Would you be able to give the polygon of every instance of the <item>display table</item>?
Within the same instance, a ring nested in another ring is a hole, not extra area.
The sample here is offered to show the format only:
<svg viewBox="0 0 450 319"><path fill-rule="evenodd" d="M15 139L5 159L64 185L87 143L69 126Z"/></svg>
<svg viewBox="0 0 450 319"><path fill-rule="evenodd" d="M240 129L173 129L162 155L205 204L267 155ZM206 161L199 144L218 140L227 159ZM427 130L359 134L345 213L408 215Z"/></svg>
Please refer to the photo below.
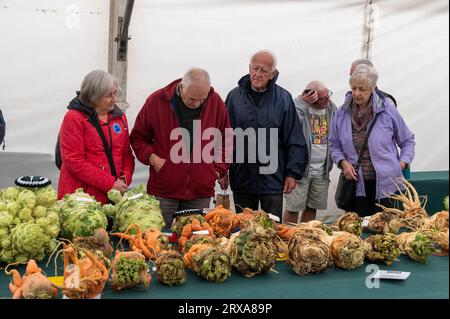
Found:
<svg viewBox="0 0 450 319"><path fill-rule="evenodd" d="M408 180L414 187L421 196L427 195L428 199L427 203L425 208L430 216L435 213L443 210L443 198L449 194L449 171L431 171L429 172L411 172L411 176Z"/></svg>
<svg viewBox="0 0 450 319"><path fill-rule="evenodd" d="M182 286L167 287L157 281L156 274L152 275L152 281L148 290L137 289L115 292L107 285L102 296L103 299L241 299L317 299L325 298L350 299L361 299L428 298L449 299L449 257L430 256L427 264L418 263L400 255L399 260L389 267L382 264L377 265L382 269L405 271L411 271L410 277L404 281L388 280L381 280L378 288L366 288L366 278L375 273L365 269L368 263L354 270L347 271L336 268L332 268L323 273L303 277L292 272L284 262L277 262L275 269L278 273L272 272L250 278L245 278L234 270L230 278L222 283L207 282L188 270L186 283ZM11 278L1 271L0 278L0 298L11 297L7 286ZM49 268L42 267L49 277L54 273L53 261ZM21 275L24 271L24 265L19 268ZM62 267L58 267L58 271L62 271Z"/></svg>

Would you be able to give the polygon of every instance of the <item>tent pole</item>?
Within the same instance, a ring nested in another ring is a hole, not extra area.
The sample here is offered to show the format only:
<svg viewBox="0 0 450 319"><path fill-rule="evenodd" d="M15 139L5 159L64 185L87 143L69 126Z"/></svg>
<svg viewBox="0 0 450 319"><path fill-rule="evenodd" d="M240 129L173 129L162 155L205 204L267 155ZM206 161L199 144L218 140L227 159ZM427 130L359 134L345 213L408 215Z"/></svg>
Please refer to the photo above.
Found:
<svg viewBox="0 0 450 319"><path fill-rule="evenodd" d="M134 4L134 0L110 0L109 38L108 55L108 72L116 77L122 90L121 98L123 102L126 102L127 98L127 47L129 38L128 35L128 29ZM124 110L128 107L127 103L116 103Z"/></svg>
<svg viewBox="0 0 450 319"><path fill-rule="evenodd" d="M362 57L370 60L372 55L372 45L374 29L375 17L375 12L373 4L373 0L367 0L364 9L364 16L362 36L362 40L361 55Z"/></svg>

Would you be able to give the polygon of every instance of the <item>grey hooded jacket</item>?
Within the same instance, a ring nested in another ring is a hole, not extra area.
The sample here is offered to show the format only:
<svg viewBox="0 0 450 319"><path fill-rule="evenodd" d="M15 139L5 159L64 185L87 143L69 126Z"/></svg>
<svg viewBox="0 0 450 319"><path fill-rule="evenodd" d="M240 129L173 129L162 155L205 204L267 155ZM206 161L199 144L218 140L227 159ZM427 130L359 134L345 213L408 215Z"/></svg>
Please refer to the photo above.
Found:
<svg viewBox="0 0 450 319"><path fill-rule="evenodd" d="M297 111L306 143L308 152L308 164L305 173L307 177L309 170L311 158L311 145L312 141L311 126L311 114L309 111L309 104L303 101L296 97L294 100L295 106ZM334 115L337 110L336 105L330 100L327 107L326 111L328 127L328 138L330 135L331 125ZM325 178L328 179L329 177L329 173L333 167L333 162L331 158L329 147L327 149L327 156L326 165L327 169L325 173Z"/></svg>

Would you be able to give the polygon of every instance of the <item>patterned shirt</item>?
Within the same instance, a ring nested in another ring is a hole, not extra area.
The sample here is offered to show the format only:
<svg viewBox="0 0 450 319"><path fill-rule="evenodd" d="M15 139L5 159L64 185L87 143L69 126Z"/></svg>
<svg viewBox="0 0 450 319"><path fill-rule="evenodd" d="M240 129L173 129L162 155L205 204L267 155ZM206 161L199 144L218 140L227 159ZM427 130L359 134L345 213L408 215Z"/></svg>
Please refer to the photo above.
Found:
<svg viewBox="0 0 450 319"><path fill-rule="evenodd" d="M309 111L311 114L310 122L311 134L311 158L308 172L308 176L313 177L321 177L325 175L326 171L326 165L328 145L328 124L327 120L326 109L315 109L310 106Z"/></svg>
<svg viewBox="0 0 450 319"><path fill-rule="evenodd" d="M357 108L353 103L351 107L352 111L352 135L353 141L356 151L359 157L362 147L367 134L368 125L374 117L373 112L372 105L369 105L366 110ZM362 157L360 164L360 168L363 174L364 180L376 180L376 172L371 160L369 149L368 145L367 145Z"/></svg>

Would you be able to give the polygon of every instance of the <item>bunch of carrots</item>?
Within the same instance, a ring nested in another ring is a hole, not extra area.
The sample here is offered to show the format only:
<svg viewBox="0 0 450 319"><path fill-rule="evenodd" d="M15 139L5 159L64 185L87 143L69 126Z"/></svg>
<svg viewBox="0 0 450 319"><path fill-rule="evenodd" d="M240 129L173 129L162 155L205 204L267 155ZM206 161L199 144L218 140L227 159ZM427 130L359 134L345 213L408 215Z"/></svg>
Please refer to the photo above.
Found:
<svg viewBox="0 0 450 319"><path fill-rule="evenodd" d="M57 297L57 289L43 273L33 258L28 262L25 273L22 277L16 269L9 271L5 270L6 275L12 275L12 280L9 286L13 299L48 299Z"/></svg>
<svg viewBox="0 0 450 319"><path fill-rule="evenodd" d="M212 211L205 215L205 219L214 230L215 235L218 236L230 237L231 233L239 227L240 221L237 215L232 211L223 207L224 206L220 205L215 207Z"/></svg>
<svg viewBox="0 0 450 319"><path fill-rule="evenodd" d="M213 236L214 236L214 229L210 226L208 222L205 222L201 224L199 220L195 218L191 223L184 226L179 239L178 242L179 248L180 246L181 251L184 251L184 248L188 240L194 235L196 231L204 231L202 230L208 231L208 235Z"/></svg>
<svg viewBox="0 0 450 319"><path fill-rule="evenodd" d="M64 261L64 286L60 287L65 295L71 299L78 299L93 298L102 292L109 276L109 269L106 267L104 259L88 249L80 248L73 244L68 244L63 243Z"/></svg>
<svg viewBox="0 0 450 319"><path fill-rule="evenodd" d="M170 245L168 237L160 232L159 230L153 229L149 229L144 232L142 230L137 224L132 224L127 227L126 232L120 233L118 232L110 234L112 235L128 241L130 246L133 251L141 252L147 259L154 261L156 260L159 254L170 249ZM136 235L133 235L128 232L133 229L136 229Z"/></svg>

